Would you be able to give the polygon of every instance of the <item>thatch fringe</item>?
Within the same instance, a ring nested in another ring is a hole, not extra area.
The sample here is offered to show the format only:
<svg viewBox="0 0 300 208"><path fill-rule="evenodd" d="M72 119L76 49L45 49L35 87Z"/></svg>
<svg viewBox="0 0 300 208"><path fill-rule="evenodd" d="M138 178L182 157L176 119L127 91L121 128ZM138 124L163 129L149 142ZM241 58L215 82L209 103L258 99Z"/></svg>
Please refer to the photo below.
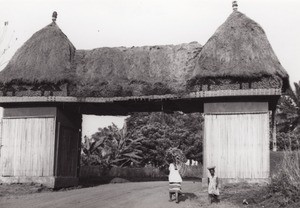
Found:
<svg viewBox="0 0 300 208"><path fill-rule="evenodd" d="M252 89L279 89L283 86L283 82L279 77L267 76L249 78L231 77L197 77L197 76L190 79L187 83L187 91L191 92L196 91L207 91L230 90L236 90L245 89L243 90Z"/></svg>

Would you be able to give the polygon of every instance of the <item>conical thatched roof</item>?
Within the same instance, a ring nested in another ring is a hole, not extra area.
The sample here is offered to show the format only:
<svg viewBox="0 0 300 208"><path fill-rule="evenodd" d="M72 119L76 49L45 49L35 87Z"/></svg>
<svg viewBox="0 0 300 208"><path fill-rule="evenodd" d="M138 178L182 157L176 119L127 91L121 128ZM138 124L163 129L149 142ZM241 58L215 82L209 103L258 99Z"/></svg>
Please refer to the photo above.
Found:
<svg viewBox="0 0 300 208"><path fill-rule="evenodd" d="M201 78L209 77L212 78L244 78L249 79L267 76L276 76L282 79L288 79L287 73L280 63L273 50L262 27L242 13L237 11L234 11L207 42L202 49L194 75Z"/></svg>
<svg viewBox="0 0 300 208"><path fill-rule="evenodd" d="M13 81L26 83L41 82L59 82L65 79L69 79L75 74L71 71L71 63L74 57L75 52L75 48L64 33L60 29L55 22L53 22L37 32L27 41L17 51L3 71L0 72L0 82L7 83Z"/></svg>

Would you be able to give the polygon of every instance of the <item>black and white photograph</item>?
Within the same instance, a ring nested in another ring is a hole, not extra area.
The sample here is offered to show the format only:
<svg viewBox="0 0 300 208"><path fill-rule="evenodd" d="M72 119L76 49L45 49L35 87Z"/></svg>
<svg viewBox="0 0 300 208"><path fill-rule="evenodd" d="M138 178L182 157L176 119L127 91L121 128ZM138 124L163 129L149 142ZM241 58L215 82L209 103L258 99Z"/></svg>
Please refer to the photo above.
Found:
<svg viewBox="0 0 300 208"><path fill-rule="evenodd" d="M0 208L229 208L300 208L300 0L0 0Z"/></svg>

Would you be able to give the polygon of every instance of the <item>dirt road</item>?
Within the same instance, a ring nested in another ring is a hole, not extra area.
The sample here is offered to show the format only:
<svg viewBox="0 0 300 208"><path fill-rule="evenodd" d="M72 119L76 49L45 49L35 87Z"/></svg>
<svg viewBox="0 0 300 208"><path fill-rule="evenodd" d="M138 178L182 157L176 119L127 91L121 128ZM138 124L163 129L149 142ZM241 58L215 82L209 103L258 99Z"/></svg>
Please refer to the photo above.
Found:
<svg viewBox="0 0 300 208"><path fill-rule="evenodd" d="M184 196L181 196L181 200L179 204L176 204L175 201L171 202L168 201L168 182L139 182L137 183L131 183L113 184L101 185L96 187L77 189L66 191L51 192L31 194L20 196L12 196L0 198L0 207L3 208L78 208L146 208L167 208L171 207L182 208L205 207L236 207L232 203L222 201L219 205L209 205L207 201L207 196L206 189L202 187L200 182L186 182L182 185Z"/></svg>

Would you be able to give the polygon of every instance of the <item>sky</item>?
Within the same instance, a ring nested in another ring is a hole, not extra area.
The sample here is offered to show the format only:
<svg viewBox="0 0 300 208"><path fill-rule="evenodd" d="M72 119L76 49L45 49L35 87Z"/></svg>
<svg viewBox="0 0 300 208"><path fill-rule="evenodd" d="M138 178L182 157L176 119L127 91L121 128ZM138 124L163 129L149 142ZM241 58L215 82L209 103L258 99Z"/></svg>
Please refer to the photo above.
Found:
<svg viewBox="0 0 300 208"><path fill-rule="evenodd" d="M86 136L85 135L89 137L97 131L100 127L102 128L113 124L114 123L120 130L123 126L124 124L124 120L128 117L126 116L103 116L87 115L83 115L82 132L82 137Z"/></svg>
<svg viewBox="0 0 300 208"><path fill-rule="evenodd" d="M2 34L4 22L9 21L4 41L0 45L0 52L9 45L11 46L7 53L1 57L2 68L18 48L36 32L51 23L52 11L58 11L57 24L68 37L77 49L90 49L102 47L158 45L187 43L196 41L203 45L232 12L232 0L21 0L0 0L0 35ZM257 22L263 27L272 46L281 63L289 74L291 83L300 81L300 0L238 0L238 10ZM96 118L88 120L92 125L86 124L87 128L98 122ZM106 121L111 124L109 118L101 119L101 126ZM115 120L125 120L121 116Z"/></svg>

